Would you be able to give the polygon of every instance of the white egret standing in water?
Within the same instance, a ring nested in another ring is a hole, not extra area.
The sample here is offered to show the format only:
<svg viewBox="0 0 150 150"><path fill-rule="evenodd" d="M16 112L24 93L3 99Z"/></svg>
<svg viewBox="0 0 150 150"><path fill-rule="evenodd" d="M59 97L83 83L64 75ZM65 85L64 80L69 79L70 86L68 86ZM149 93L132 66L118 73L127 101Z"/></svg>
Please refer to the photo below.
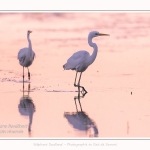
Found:
<svg viewBox="0 0 150 150"><path fill-rule="evenodd" d="M29 36L31 35L29 34L33 32L29 30L28 29L27 33L28 47L27 47L20 49L20 51L18 53L18 57L20 65L23 66L23 82L24 80L24 67L27 67L28 71L28 78L30 81L30 75L29 68L28 68L33 62L35 55L35 53L32 49L32 44Z"/></svg>
<svg viewBox="0 0 150 150"><path fill-rule="evenodd" d="M76 72L75 80L74 85L74 86L79 88L81 87L84 92L84 93L88 93L87 92L84 87L80 86L80 81L82 73L83 72L88 68L88 66L92 64L96 58L98 50L98 47L95 42L94 44L92 41L93 38L99 36L109 36L109 34L103 34L96 31L91 31L88 36L88 43L92 48L93 46L94 50L92 54L93 55L88 54L90 53L84 50L79 51L75 53L68 59L66 64L63 65L63 68L66 70L75 70ZM80 72L80 75L79 80L77 85L76 83L77 73Z"/></svg>

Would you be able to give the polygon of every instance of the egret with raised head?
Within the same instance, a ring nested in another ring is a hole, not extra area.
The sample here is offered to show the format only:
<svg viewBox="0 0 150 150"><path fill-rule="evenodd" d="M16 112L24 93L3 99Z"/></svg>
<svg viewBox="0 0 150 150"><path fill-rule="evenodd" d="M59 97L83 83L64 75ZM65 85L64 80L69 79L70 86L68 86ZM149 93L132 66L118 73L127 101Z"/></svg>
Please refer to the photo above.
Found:
<svg viewBox="0 0 150 150"><path fill-rule="evenodd" d="M32 33L32 31L28 30L27 33L28 47L27 47L20 49L20 51L18 53L18 57L20 65L23 66L23 82L24 80L24 68L25 66L28 70L28 78L30 81L30 75L29 68L28 68L33 62L35 55L35 53L32 49L32 44L30 38L30 33Z"/></svg>
<svg viewBox="0 0 150 150"><path fill-rule="evenodd" d="M109 36L109 34L106 34L100 33L97 31L91 31L88 36L88 44L94 49L92 55L88 54L90 53L84 50L79 51L75 53L68 59L66 64L63 65L64 70L75 70L76 72L75 80L74 85L76 87L78 87L78 89L81 87L82 89L81 93L87 93L87 92L83 86L81 86L80 87L80 82L82 73L83 72L95 61L97 55L98 49L98 47L95 42L94 44L92 41L93 38L99 36ZM80 72L79 81L78 79L78 84L76 84L77 73Z"/></svg>

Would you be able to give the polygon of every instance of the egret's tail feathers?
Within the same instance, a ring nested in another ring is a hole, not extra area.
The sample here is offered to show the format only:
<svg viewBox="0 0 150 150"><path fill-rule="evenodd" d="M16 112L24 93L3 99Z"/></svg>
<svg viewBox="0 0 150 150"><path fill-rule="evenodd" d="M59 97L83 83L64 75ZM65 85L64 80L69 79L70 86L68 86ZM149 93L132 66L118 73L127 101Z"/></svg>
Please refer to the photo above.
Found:
<svg viewBox="0 0 150 150"><path fill-rule="evenodd" d="M71 69L67 64L67 63L63 65L64 70L68 70Z"/></svg>
<svg viewBox="0 0 150 150"><path fill-rule="evenodd" d="M64 70L66 70L66 64L63 65Z"/></svg>
<svg viewBox="0 0 150 150"><path fill-rule="evenodd" d="M65 66L66 64L63 65L64 70L65 70Z"/></svg>

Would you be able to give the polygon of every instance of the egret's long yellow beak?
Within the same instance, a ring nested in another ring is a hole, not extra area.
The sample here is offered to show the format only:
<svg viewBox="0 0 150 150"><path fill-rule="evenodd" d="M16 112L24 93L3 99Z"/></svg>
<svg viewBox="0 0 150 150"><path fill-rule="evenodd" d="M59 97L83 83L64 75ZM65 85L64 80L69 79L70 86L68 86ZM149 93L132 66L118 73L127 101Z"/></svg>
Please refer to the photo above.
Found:
<svg viewBox="0 0 150 150"><path fill-rule="evenodd" d="M111 35L107 34L100 33L99 36L109 36Z"/></svg>

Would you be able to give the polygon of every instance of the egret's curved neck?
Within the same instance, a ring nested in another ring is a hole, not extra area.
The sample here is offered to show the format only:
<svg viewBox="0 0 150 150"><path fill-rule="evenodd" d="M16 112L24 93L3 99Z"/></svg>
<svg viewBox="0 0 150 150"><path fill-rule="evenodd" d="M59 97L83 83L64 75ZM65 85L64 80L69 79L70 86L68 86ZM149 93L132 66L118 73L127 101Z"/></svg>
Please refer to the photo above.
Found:
<svg viewBox="0 0 150 150"><path fill-rule="evenodd" d="M97 43L93 43L92 40L92 39L89 35L88 39L88 43L92 48L93 46L93 50L94 49L92 54L89 59L89 65L93 63L96 58L98 50L98 48L96 44Z"/></svg>
<svg viewBox="0 0 150 150"><path fill-rule="evenodd" d="M32 49L32 45L29 35L31 34L27 34L27 38L29 45L28 46L31 51Z"/></svg>

